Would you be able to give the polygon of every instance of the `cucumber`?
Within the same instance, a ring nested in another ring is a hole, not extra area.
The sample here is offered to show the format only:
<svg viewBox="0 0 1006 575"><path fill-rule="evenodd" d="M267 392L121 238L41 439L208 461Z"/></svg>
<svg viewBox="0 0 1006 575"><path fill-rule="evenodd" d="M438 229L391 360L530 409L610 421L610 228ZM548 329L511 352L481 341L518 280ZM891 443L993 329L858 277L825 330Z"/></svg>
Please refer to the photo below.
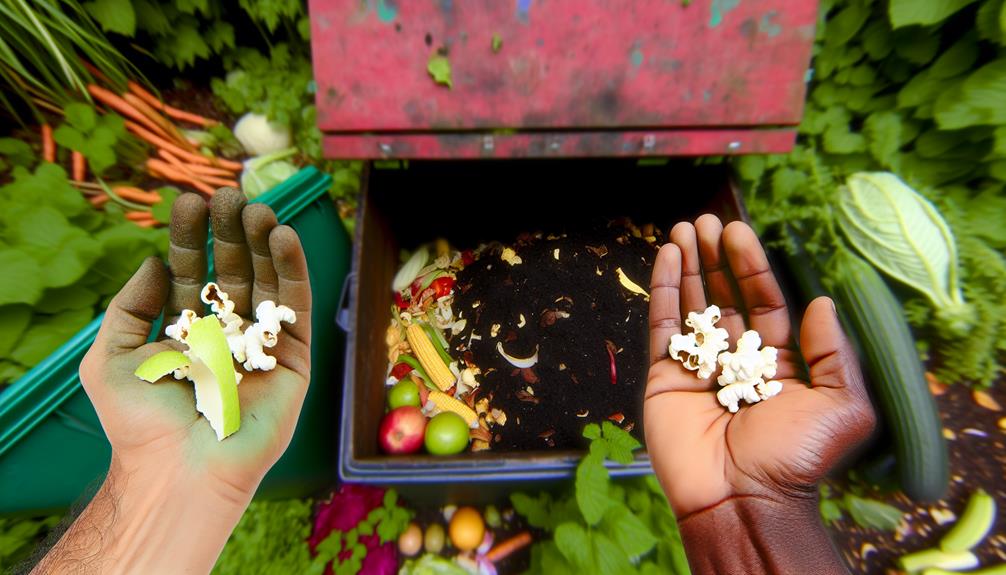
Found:
<svg viewBox="0 0 1006 575"><path fill-rule="evenodd" d="M941 498L948 487L949 471L947 448L935 402L928 388L922 365L900 303L874 268L869 264L847 250L840 250L833 258L829 285L847 326L861 344L864 363L885 420L894 438L899 480L902 489L910 498L921 501L933 501Z"/></svg>

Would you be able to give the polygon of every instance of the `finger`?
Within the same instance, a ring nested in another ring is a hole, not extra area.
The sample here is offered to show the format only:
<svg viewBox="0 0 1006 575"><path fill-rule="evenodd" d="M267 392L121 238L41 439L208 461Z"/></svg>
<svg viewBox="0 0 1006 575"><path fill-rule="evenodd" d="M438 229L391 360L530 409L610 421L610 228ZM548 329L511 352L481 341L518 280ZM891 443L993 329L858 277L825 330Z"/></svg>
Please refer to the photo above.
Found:
<svg viewBox="0 0 1006 575"><path fill-rule="evenodd" d="M198 194L187 193L178 197L173 204L172 209L169 252L168 256L170 268L170 292L166 313L168 320L177 316L186 308L200 313L203 308L199 295L206 279L207 265L206 243L207 239L207 204Z"/></svg>
<svg viewBox="0 0 1006 575"><path fill-rule="evenodd" d="M844 388L851 391L856 395L866 399L865 385L856 355L844 332L836 313L834 304L830 298L822 296L817 298L810 303L805 313L801 326L801 350L809 369L811 386L837 389Z"/></svg>
<svg viewBox="0 0 1006 575"><path fill-rule="evenodd" d="M210 211L212 223L214 261L217 283L235 304L234 312L244 317L249 317L251 310L251 296L253 276L251 260L242 220L242 210L248 202L241 191L231 188L221 188L216 192L211 201Z"/></svg>
<svg viewBox="0 0 1006 575"><path fill-rule="evenodd" d="M147 257L130 279L110 302L95 340L94 347L109 356L130 351L145 344L150 334L153 322L158 318L167 300L169 288L168 275L162 262L157 257Z"/></svg>
<svg viewBox="0 0 1006 575"><path fill-rule="evenodd" d="M269 235L277 225L277 220L273 210L264 204L249 204L242 212L242 219L247 242L249 247L254 276L254 281L252 289L252 309L257 309L258 304L266 300L271 300L275 302L278 298L278 281L269 246Z"/></svg>
<svg viewBox="0 0 1006 575"><path fill-rule="evenodd" d="M707 307L701 271L701 262L698 251L698 245L695 227L689 222L680 222L671 229L670 240L677 245L681 253L681 316L684 317L690 312L694 311L701 312Z"/></svg>
<svg viewBox="0 0 1006 575"><path fill-rule="evenodd" d="M706 287L708 291L708 303L717 305L721 311L720 327L725 328L733 341L740 337L745 328L736 286L724 253L722 242L723 225L717 217L710 213L697 218L695 225L698 242L698 248Z"/></svg>
<svg viewBox="0 0 1006 575"><path fill-rule="evenodd" d="M668 357L668 346L672 335L681 333L681 315L679 298L681 277L681 254L678 246L669 242L660 248L654 265L650 283L649 325L650 329L650 366Z"/></svg>
<svg viewBox="0 0 1006 575"><path fill-rule="evenodd" d="M278 303L294 310L297 316L296 323L282 328L290 337L280 339L280 343L287 339L285 346L277 346L277 358L290 368L300 372L309 373L310 363L311 321L311 310L312 294L306 259L299 238L294 230L288 226L282 225L274 227L269 237L269 246L277 276L278 290Z"/></svg>
<svg viewBox="0 0 1006 575"><path fill-rule="evenodd" d="M792 332L790 320L784 296L769 264L768 258L755 233L746 223L736 221L727 225L722 235L724 248L732 274L735 279L748 319L748 328L758 331L764 344L777 347L785 347L791 344Z"/></svg>

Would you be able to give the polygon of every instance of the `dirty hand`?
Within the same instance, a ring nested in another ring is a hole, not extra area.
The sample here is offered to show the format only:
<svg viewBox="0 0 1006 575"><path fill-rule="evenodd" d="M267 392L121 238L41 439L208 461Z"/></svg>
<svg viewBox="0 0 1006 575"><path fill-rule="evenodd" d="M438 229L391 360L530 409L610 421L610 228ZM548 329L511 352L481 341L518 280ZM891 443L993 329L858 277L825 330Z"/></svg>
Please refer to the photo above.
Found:
<svg viewBox="0 0 1006 575"><path fill-rule="evenodd" d="M127 470L148 466L178 468L213 479L212 484L238 498L250 495L290 442L307 389L310 370L311 295L304 253L296 233L288 226L279 226L271 209L261 204L247 205L242 192L223 188L213 197L209 211L214 237L213 248L217 282L235 303L235 312L250 321L258 302L269 299L293 309L299 318L295 324L285 325L277 346L268 351L278 359L275 370L246 373L238 388L241 408L241 430L219 443L208 422L195 409L193 386L188 380L176 381L169 376L152 385L138 379L133 372L140 363L157 352L180 347L160 334L156 343L146 343L153 322L164 309L166 325L175 321L183 308L205 315L199 292L207 280L207 209L204 200L193 194L182 195L174 204L171 223L170 274L155 257L147 260L110 303L96 340L81 364L80 378L97 412L113 449L113 457Z"/></svg>
<svg viewBox="0 0 1006 575"><path fill-rule="evenodd" d="M652 274L650 314L650 367L644 402L646 441L653 466L681 523L687 549L691 538L705 540L703 555L710 555L711 538L727 539L771 525L773 533L768 536L774 546L785 548L787 535L805 547L798 554L812 553L806 546L820 528L816 502L816 482L871 434L876 422L854 351L844 335L831 300L821 297L809 304L802 321L799 350L795 345L787 304L754 231L741 221L724 227L716 216L704 215L693 224L681 223L673 228L669 243L661 248ZM715 376L702 380L667 355L669 340L684 328L682 318L711 304L719 305L723 315L717 326L728 330L731 352L745 329L757 330L765 345L779 348L777 379L784 384L779 395L731 413L717 402ZM758 566L731 564L729 554L697 559L689 547L693 571L760 572ZM788 565L789 572L833 572L819 565ZM751 550L755 557L765 558L764 549ZM816 542L830 548L826 537Z"/></svg>

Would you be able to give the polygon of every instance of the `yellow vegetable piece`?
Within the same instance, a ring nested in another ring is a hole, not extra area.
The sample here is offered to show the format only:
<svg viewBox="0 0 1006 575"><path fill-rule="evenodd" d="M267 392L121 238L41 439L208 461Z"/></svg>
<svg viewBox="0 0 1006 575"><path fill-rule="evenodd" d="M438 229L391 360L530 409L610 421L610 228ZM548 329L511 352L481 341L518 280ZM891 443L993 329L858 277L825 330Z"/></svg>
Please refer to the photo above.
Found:
<svg viewBox="0 0 1006 575"><path fill-rule="evenodd" d="M431 390L427 399L433 402L440 410L453 412L462 417L470 427L475 427L478 423L478 417L475 411L469 407L463 402L445 393L433 390Z"/></svg>
<svg viewBox="0 0 1006 575"><path fill-rule="evenodd" d="M630 279L628 277L624 272L621 267L615 269L615 271L622 286L631 292L641 295L648 301L650 296L648 292Z"/></svg>
<svg viewBox="0 0 1006 575"><path fill-rule="evenodd" d="M150 383L154 383L161 378L170 374L178 369L190 366L191 360L187 356L180 352L171 350L158 353L148 358L138 366L134 373L139 378Z"/></svg>
<svg viewBox="0 0 1006 575"><path fill-rule="evenodd" d="M453 386L456 378L441 358L427 335L420 325L414 323L409 325L406 331L407 340L420 363L433 382L442 392Z"/></svg>

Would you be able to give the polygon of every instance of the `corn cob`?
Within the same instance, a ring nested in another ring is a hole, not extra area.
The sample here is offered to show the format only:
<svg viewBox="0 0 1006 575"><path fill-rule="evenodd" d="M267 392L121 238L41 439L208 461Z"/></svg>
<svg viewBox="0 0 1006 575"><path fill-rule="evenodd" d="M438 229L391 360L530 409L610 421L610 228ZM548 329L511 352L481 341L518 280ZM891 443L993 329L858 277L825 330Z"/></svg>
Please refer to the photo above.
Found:
<svg viewBox="0 0 1006 575"><path fill-rule="evenodd" d="M453 386L456 378L441 358L426 333L420 325L413 323L406 330L407 339L413 351L421 364L434 383L442 392Z"/></svg>
<svg viewBox="0 0 1006 575"><path fill-rule="evenodd" d="M428 400L433 402L441 411L449 411L458 414L467 422L470 427L476 426L478 421L478 417L475 411L469 407L463 402L445 393L433 390L429 393Z"/></svg>

